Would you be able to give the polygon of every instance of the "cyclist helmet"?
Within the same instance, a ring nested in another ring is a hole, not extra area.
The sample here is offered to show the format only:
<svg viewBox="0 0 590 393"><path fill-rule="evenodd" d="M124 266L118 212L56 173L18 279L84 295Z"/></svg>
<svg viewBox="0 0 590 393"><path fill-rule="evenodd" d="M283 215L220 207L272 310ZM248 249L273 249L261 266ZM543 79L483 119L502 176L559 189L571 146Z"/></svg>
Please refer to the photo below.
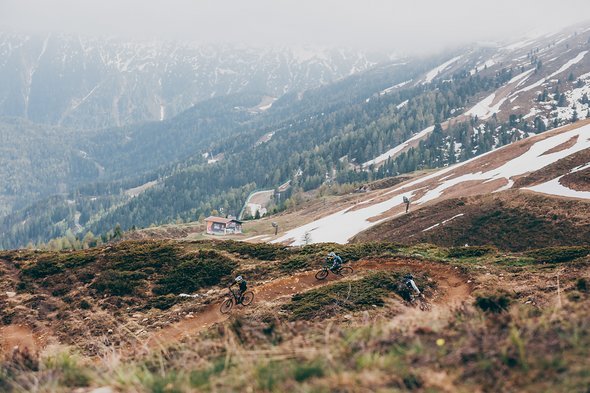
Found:
<svg viewBox="0 0 590 393"><path fill-rule="evenodd" d="M335 252L330 252L328 255L328 257L336 257L336 256Z"/></svg>
<svg viewBox="0 0 590 393"><path fill-rule="evenodd" d="M243 277L240 275L236 277L235 280L238 284L239 283L243 281Z"/></svg>

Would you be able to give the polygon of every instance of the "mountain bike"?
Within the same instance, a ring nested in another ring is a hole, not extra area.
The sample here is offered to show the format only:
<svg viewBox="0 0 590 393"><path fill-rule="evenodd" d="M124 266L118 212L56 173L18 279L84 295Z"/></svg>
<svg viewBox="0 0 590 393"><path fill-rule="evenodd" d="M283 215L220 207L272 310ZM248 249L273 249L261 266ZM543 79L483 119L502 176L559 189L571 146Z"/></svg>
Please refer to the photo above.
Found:
<svg viewBox="0 0 590 393"><path fill-rule="evenodd" d="M231 295L222 302L220 309L220 313L226 314L230 312L234 305L240 304L244 306L251 304L254 298L254 293L251 291L246 291L238 298L237 294L230 288L228 288Z"/></svg>
<svg viewBox="0 0 590 393"><path fill-rule="evenodd" d="M412 294L410 295L410 299L408 302L411 306L416 307L417 307L422 311L430 311L432 308L431 304L427 301L423 294L418 295Z"/></svg>
<svg viewBox="0 0 590 393"><path fill-rule="evenodd" d="M349 275L353 273L353 269L351 267L347 266L341 266L335 271L331 270L328 266L329 265L325 265L322 270L318 271L314 277L318 280L322 280L326 278L329 274L329 272L332 272L333 274L342 276Z"/></svg>

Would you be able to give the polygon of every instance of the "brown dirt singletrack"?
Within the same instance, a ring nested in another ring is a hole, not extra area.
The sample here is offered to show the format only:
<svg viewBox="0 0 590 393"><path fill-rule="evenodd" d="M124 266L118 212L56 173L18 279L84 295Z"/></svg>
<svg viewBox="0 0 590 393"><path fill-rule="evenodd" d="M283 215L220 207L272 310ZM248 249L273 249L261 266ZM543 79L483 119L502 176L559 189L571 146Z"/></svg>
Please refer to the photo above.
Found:
<svg viewBox="0 0 590 393"><path fill-rule="evenodd" d="M354 273L347 277L354 277L354 274L371 271L385 271L403 269L426 272L438 285L437 296L431 299L432 305L430 311L422 311L416 308L407 307L407 311L395 317L395 323L411 323L415 321L423 322L432 316L447 312L458 306L470 296L471 290L468 280L459 273L458 269L443 263L403 259L381 259L363 260L350 265L354 269ZM156 332L147 340L147 347L163 347L203 331L215 324L228 320L231 314L221 314L220 309L220 302L210 305L192 318L182 320ZM255 294L253 305L259 302L268 302L283 298L334 282L343 278L332 274L324 280L316 280L315 275L318 270L313 270L295 274L268 282L251 289Z"/></svg>

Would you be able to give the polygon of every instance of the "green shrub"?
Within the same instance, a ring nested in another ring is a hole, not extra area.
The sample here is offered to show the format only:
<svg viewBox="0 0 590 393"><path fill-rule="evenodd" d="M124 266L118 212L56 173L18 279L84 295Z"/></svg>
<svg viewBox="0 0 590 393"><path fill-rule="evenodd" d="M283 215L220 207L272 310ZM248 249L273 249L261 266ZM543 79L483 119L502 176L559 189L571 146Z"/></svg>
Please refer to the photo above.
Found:
<svg viewBox="0 0 590 393"><path fill-rule="evenodd" d="M147 308L156 308L161 310L165 310L170 308L178 302L179 298L173 295L164 295L162 296L158 296L148 301Z"/></svg>
<svg viewBox="0 0 590 393"><path fill-rule="evenodd" d="M91 309L91 305L87 300L83 299L82 299L79 304L79 307L84 310L88 310Z"/></svg>
<svg viewBox="0 0 590 393"><path fill-rule="evenodd" d="M558 263L567 262L590 255L590 247L548 247L527 252L525 255L534 258L535 262L540 263Z"/></svg>
<svg viewBox="0 0 590 393"><path fill-rule="evenodd" d="M202 370L195 370L190 373L189 379L191 386L196 387L201 387L207 385L212 377L219 374L225 370L226 366L226 362L225 358L221 357L221 358L216 359L210 367Z"/></svg>
<svg viewBox="0 0 590 393"><path fill-rule="evenodd" d="M64 267L58 262L51 259L40 259L35 263L28 267L23 269L23 273L29 277L38 279L61 273L64 271Z"/></svg>
<svg viewBox="0 0 590 393"><path fill-rule="evenodd" d="M270 261L278 260L287 256L290 252L287 247L281 245L266 243L253 243L233 241L223 241L221 242L217 242L213 245L216 249L238 254L241 256L251 257L259 260Z"/></svg>
<svg viewBox="0 0 590 393"><path fill-rule="evenodd" d="M165 273L165 276L158 280L157 285L152 292L161 295L166 294L188 292L193 292L201 288L219 284L223 278L231 274L236 267L236 263L228 258L214 251L201 251L190 256L186 256L179 264Z"/></svg>
<svg viewBox="0 0 590 393"><path fill-rule="evenodd" d="M358 280L345 282L339 282L305 292L305 293L293 295L291 302L283 306L283 310L290 312L292 320L303 319L312 319L319 316L328 317L336 314L339 309L354 311L366 309L374 306L383 306L385 298L395 293L405 300L409 300L411 296L410 290L403 282L402 277L407 272L377 272ZM434 285L431 283L427 284L426 278L423 274L415 278L418 285Z"/></svg>
<svg viewBox="0 0 590 393"><path fill-rule="evenodd" d="M590 288L590 286L587 279L585 278L579 278L576 283L576 289L581 292L588 292Z"/></svg>
<svg viewBox="0 0 590 393"><path fill-rule="evenodd" d="M177 249L171 244L164 242L135 242L129 241L120 243L114 248L108 251L107 255L108 259L114 261L112 265L116 270L134 271L146 269L150 268L158 270L167 265L173 265L178 261Z"/></svg>
<svg viewBox="0 0 590 393"><path fill-rule="evenodd" d="M309 258L304 256L295 256L279 264L279 269L283 272L287 273L291 273L295 271L300 270L306 269L310 267Z"/></svg>
<svg viewBox="0 0 590 393"><path fill-rule="evenodd" d="M479 257L493 253L497 251L495 247L489 246L468 246L466 247L454 247L450 249L447 255L451 258L470 258Z"/></svg>
<svg viewBox="0 0 590 393"><path fill-rule="evenodd" d="M85 387L90 385L91 377L87 368L80 365L80 357L64 352L62 352L45 359L44 358L45 368L56 375L61 385L71 388L78 387Z"/></svg>
<svg viewBox="0 0 590 393"><path fill-rule="evenodd" d="M277 386L279 384L284 381L288 378L288 367L280 362L273 361L258 367L256 371L256 377L258 386L260 390L267 391L273 391Z"/></svg>
<svg viewBox="0 0 590 393"><path fill-rule="evenodd" d="M321 243L303 246L298 250L301 255L314 255L318 259L325 258L328 253L332 251L336 252L346 262L356 261L365 258L378 256L386 254L398 253L400 251L400 247L394 243L380 242L373 242L369 243L357 243L341 245L342 244L328 243Z"/></svg>
<svg viewBox="0 0 590 393"><path fill-rule="evenodd" d="M496 313L500 313L507 310L511 302L510 297L505 293L497 293L495 294L487 294L481 295L476 297L475 305L483 311L486 312Z"/></svg>
<svg viewBox="0 0 590 393"><path fill-rule="evenodd" d="M293 374L294 378L297 382L302 382L308 379L316 377L320 377L324 376L324 369L322 365L318 362L313 362L311 363L296 364Z"/></svg>
<svg viewBox="0 0 590 393"><path fill-rule="evenodd" d="M97 251L93 250L92 251L84 250L85 251L67 252L52 252L43 254L39 259L30 266L26 267L23 271L24 274L32 278L44 278L53 275L59 274L67 270L72 269L89 264L95 261Z"/></svg>
<svg viewBox="0 0 590 393"><path fill-rule="evenodd" d="M140 287L144 286L147 275L141 272L131 272L111 270L106 270L99 275L91 286L95 290L100 293L108 293L117 296L125 296L135 294Z"/></svg>

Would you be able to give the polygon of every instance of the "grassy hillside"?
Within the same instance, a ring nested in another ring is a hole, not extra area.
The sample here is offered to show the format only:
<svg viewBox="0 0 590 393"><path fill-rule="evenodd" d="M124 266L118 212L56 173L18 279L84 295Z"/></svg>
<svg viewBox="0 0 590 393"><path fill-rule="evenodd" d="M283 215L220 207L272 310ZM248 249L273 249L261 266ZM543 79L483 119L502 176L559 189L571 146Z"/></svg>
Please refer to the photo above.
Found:
<svg viewBox="0 0 590 393"><path fill-rule="evenodd" d="M566 199L513 190L505 192L470 197L449 199L417 210L385 222L357 235L354 241L358 242L375 241L388 241L409 244L426 242L443 246L482 245L490 244L504 250L520 251L528 249L548 246L590 244L590 224L588 216L590 209L590 202L583 200Z"/></svg>
<svg viewBox="0 0 590 393"><path fill-rule="evenodd" d="M107 386L120 392L253 391L271 392L378 391L452 392L541 391L586 391L590 386L587 355L590 346L587 309L590 304L589 247L548 248L520 253L499 252L493 247L444 248L427 245L403 246L387 243L367 243L342 246L324 244L298 248L230 242L131 241L79 252L53 253L26 251L5 252L0 257L0 352L0 386L3 391L86 391ZM203 316L216 317L224 286L238 273L244 275L257 296L252 306L235 308L229 317L220 315L214 322L204 322ZM323 255L334 248L356 272L344 279L331 275L325 282L314 279ZM399 277L412 271L425 298L411 301ZM195 298L176 297L181 291L197 294Z"/></svg>

